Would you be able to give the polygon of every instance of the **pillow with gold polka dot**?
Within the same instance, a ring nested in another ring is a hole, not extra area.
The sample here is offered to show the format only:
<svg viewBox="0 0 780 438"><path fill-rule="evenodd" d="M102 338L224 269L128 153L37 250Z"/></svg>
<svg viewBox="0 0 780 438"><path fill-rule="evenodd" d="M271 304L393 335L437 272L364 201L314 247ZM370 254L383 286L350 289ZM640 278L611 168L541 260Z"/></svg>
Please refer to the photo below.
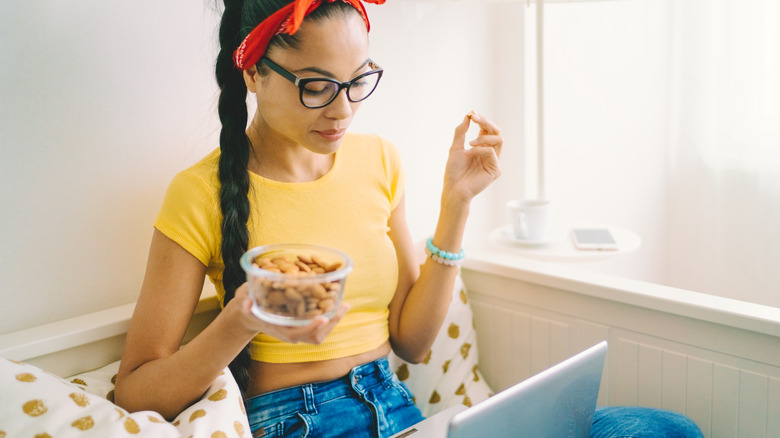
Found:
<svg viewBox="0 0 780 438"><path fill-rule="evenodd" d="M30 364L0 358L0 438L21 436L38 437L148 437L250 437L250 432L243 403L238 386L227 368L220 375L201 399L185 410L172 422L168 422L159 414L152 411L129 412L113 404L113 390L116 373L119 365L118 361L96 370L63 379Z"/></svg>
<svg viewBox="0 0 780 438"><path fill-rule="evenodd" d="M391 352L389 358L391 366L397 376L412 392L416 404L424 416L430 416L457 404L462 404L469 407L491 396L493 392L484 379L478 367L478 354L476 333L474 329L473 316L465 286L459 275L455 281L452 293L452 299L442 326L430 350L423 361L417 364L406 362Z"/></svg>

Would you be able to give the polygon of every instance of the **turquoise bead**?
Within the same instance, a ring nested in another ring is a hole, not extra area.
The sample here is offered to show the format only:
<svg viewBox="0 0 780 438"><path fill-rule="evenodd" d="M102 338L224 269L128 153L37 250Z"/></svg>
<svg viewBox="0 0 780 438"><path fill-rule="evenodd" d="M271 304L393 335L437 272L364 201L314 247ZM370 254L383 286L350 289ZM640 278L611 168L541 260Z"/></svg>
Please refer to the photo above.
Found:
<svg viewBox="0 0 780 438"><path fill-rule="evenodd" d="M445 260L455 261L459 261L465 258L465 255L463 249L456 253L441 250L433 244L432 238L429 238L426 243L426 248L431 252L432 256L435 256Z"/></svg>

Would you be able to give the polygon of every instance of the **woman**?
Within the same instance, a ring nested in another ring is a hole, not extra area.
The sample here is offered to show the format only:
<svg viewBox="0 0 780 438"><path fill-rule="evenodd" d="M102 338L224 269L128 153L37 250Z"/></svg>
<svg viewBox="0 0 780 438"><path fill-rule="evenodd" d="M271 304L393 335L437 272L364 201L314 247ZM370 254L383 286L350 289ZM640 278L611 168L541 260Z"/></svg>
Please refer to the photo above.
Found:
<svg viewBox="0 0 780 438"><path fill-rule="evenodd" d="M221 50L217 60L217 79L221 89L219 112L222 125L220 148L173 180L155 226L145 278L128 335L115 393L117 403L131 410L154 409L170 419L200 397L225 366L234 361L231 369L244 390L252 428L269 430L323 429L334 436L388 436L422 419L409 394L387 368L386 356L392 349L406 360L418 361L427 353L446 313L457 267L429 259L420 270L405 218L403 175L396 149L377 137L345 133L356 111L380 79L382 70L368 57L368 19L360 1L303 2L227 1L220 29ZM320 318L303 327L279 327L255 318L238 258L250 247L278 242L314 243L338 248L352 257L356 266L348 279L343 306L334 318ZM500 175L498 160L502 143L498 128L479 115L465 117L457 128L447 165L441 201L441 216L432 240L437 247L458 254L471 199ZM188 344L178 348L197 301L206 274L214 281L225 307L213 323ZM302 419L294 414L296 402L291 402L292 416L276 413L292 388L313 388L320 415ZM350 378L360 379L361 395L335 403L324 403L330 396L339 399ZM481 134L467 151L463 144L470 120L480 124ZM247 129L246 90L254 94L258 109ZM296 86L294 77L326 79ZM283 224L302 217L293 230ZM277 34L280 24L288 33Z"/></svg>
<svg viewBox="0 0 780 438"><path fill-rule="evenodd" d="M254 436L390 436L422 419L408 392L388 368L386 357L391 350L408 361L417 362L427 353L447 311L471 200L500 175L499 158L503 141L497 126L473 112L457 126L446 167L439 220L430 244L434 252L449 251L448 258L431 257L419 268L405 217L404 178L396 148L377 137L345 132L362 101L369 96L381 79L382 69L368 57L368 17L360 0L239 0L225 2L216 72L220 88L219 113L222 124L220 148L174 178L155 225L146 275L130 328L115 390L115 402L130 410L152 409L170 419L198 399L228 363L243 391ZM279 327L254 317L239 259L248 248L269 243L309 243L335 247L354 259L342 306L333 318L320 317L303 327ZM179 346L195 307L206 274L214 283L224 307L216 319L187 345ZM480 134L466 150L463 139L471 121L480 125ZM247 128L247 90L256 98L257 110Z"/></svg>

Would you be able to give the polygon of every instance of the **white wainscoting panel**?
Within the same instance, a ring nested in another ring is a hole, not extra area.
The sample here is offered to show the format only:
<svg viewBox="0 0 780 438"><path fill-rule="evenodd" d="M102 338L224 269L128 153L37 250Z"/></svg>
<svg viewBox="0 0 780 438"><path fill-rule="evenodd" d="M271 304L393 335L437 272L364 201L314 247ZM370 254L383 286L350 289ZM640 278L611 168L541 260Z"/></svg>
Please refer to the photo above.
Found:
<svg viewBox="0 0 780 438"><path fill-rule="evenodd" d="M598 405L633 405L666 409L686 414L698 424L707 437L780 438L780 339L775 337L626 304L613 302L579 293L465 269L463 276L474 312L478 341L480 368L494 390L500 391L603 340L609 341L609 352Z"/></svg>

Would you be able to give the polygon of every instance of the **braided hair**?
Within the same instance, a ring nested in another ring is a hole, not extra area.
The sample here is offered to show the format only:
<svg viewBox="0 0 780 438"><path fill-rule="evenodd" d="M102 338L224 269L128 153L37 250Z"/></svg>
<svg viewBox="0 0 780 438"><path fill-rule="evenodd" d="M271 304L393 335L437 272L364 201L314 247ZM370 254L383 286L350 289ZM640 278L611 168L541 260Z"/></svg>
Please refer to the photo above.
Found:
<svg viewBox="0 0 780 438"><path fill-rule="evenodd" d="M234 66L233 53L245 37L263 20L290 2L290 0L225 0L225 8L220 22L219 35L220 50L217 56L215 72L220 92L218 103L218 112L222 128L220 134L220 155L218 170L220 184L219 201L222 215L221 232L221 253L225 268L223 273L224 301L225 306L235 295L235 290L247 280L239 262L241 256L247 251L249 243L249 232L247 226L250 214L249 192L250 184L248 169L251 146L246 130L248 115L246 100L247 90L242 71ZM230 369L243 392L249 384L248 368L252 360L247 347L231 362ZM339 12L344 15L357 12L346 3L338 2L324 3L309 15L307 19L320 20ZM297 35L277 35L270 42L268 47L296 48L300 45ZM267 74L266 66L258 64L258 74Z"/></svg>

